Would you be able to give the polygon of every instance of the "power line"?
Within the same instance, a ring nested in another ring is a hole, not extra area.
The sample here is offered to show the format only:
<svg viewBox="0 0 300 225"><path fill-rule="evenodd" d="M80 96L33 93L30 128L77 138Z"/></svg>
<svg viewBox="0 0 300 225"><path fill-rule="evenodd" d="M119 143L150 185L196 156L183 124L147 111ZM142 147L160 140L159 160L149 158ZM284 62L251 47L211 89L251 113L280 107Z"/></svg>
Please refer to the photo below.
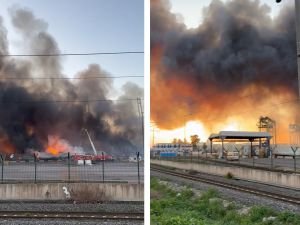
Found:
<svg viewBox="0 0 300 225"><path fill-rule="evenodd" d="M123 76L98 76L80 77L0 77L0 80L80 80L97 79L113 79L130 78L140 78L145 77L142 75L127 75ZM61 76L63 75L59 75L57 76Z"/></svg>
<svg viewBox="0 0 300 225"><path fill-rule="evenodd" d="M116 55L135 54L144 54L144 51L120 51L118 52L98 52L80 53L62 53L44 54L0 54L0 57L49 57L66 56L83 56L102 55Z"/></svg>

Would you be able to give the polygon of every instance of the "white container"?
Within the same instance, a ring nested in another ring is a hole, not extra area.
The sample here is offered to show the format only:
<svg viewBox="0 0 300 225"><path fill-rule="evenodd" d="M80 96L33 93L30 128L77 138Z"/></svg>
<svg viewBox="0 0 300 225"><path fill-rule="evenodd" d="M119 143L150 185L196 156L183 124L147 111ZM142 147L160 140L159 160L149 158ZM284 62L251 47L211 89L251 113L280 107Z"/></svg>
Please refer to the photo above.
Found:
<svg viewBox="0 0 300 225"><path fill-rule="evenodd" d="M78 160L77 163L77 165L84 165L84 160Z"/></svg>
<svg viewBox="0 0 300 225"><path fill-rule="evenodd" d="M87 165L91 166L92 165L92 161L90 160L85 160L85 165Z"/></svg>

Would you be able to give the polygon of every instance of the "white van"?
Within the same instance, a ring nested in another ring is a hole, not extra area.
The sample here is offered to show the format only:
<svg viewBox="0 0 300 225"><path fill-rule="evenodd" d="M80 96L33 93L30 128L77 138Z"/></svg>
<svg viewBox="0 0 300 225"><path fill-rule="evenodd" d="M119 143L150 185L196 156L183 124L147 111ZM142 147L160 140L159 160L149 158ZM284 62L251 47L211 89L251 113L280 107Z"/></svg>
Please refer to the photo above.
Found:
<svg viewBox="0 0 300 225"><path fill-rule="evenodd" d="M239 159L239 152L237 151L227 151L225 155L226 159L229 161L238 161Z"/></svg>

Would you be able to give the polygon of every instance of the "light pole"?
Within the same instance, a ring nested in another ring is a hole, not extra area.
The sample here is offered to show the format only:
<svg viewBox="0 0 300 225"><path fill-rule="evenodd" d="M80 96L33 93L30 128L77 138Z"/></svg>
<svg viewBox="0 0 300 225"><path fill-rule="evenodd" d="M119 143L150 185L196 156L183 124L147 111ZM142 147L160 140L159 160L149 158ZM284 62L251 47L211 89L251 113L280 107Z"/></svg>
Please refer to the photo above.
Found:
<svg viewBox="0 0 300 225"><path fill-rule="evenodd" d="M150 125L152 133L152 148L155 144L156 132L159 132L159 129L154 122L151 122Z"/></svg>
<svg viewBox="0 0 300 225"><path fill-rule="evenodd" d="M300 98L300 2L299 0L295 0L295 16L296 22L295 20L296 28L296 36L297 54L297 59L298 77L298 98ZM294 153L294 168L296 172L296 154L295 156L297 149L298 151L298 147L294 147L296 148L292 148L292 149ZM282 1L280 0L276 0L277 3L279 3ZM298 140L297 141L298 143Z"/></svg>
<svg viewBox="0 0 300 225"><path fill-rule="evenodd" d="M300 97L300 2L299 0L295 0L295 8L296 26L296 37L297 51L297 55L298 61L297 59L298 69L298 97ZM276 0L277 3L279 3L283 0Z"/></svg>

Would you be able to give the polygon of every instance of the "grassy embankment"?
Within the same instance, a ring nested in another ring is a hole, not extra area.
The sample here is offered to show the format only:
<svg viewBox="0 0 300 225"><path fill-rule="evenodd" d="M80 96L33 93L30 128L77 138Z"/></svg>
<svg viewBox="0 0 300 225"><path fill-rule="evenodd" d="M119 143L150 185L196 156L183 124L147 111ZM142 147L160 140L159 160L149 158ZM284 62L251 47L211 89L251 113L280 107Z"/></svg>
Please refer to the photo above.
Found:
<svg viewBox="0 0 300 225"><path fill-rule="evenodd" d="M210 190L204 193L200 196L196 196L193 191L187 188L179 192L176 191L161 183L155 178L151 178L151 225L300 225L300 216L289 212L280 212L280 213L268 208L260 206L254 206L244 211L232 202L224 204L223 200L219 198L219 194L214 190Z"/></svg>

